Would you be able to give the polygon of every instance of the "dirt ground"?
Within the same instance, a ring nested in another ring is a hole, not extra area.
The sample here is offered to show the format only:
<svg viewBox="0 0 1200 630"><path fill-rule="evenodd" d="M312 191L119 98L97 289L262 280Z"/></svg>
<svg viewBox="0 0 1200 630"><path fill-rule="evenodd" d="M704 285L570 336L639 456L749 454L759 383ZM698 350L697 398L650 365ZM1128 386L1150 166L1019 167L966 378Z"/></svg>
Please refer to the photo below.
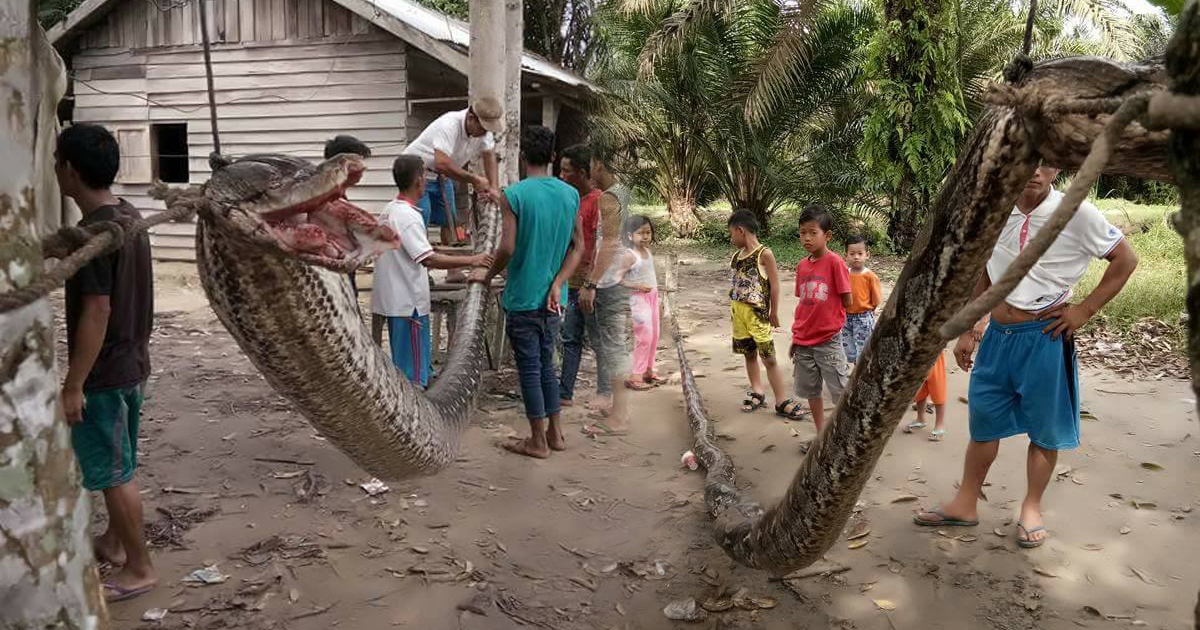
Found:
<svg viewBox="0 0 1200 630"><path fill-rule="evenodd" d="M161 584L152 594L110 607L117 628L463 629L856 628L1114 628L1132 625L1177 630L1189 629L1200 573L1196 559L1200 525L1200 433L1189 388L1180 380L1132 382L1095 369L1084 369L1084 446L1064 455L1047 498L1050 539L1041 550L1017 550L1012 523L1024 489L1024 440L1005 443L993 471L980 527L968 532L919 529L910 523L912 511L950 496L960 472L966 435L966 374L951 368L948 440L934 445L922 434L894 436L861 499L859 520L870 524L867 537L837 543L827 555L829 574L780 581L734 565L714 546L702 495L702 474L681 468L678 457L691 445L678 385L634 395L634 430L628 438L590 440L578 433L585 412L578 407L567 412L569 450L535 462L498 450L496 440L525 429L510 370L488 379L457 465L431 478L399 482L372 498L359 485L367 476L325 441L265 384L209 310L190 267L159 264L153 375L143 422L139 475ZM789 423L763 411L748 416L737 411L746 384L739 358L728 352L724 274L711 265L684 266L679 299L691 357L710 411L749 491L766 504L780 497L799 464L798 444L813 435L812 423ZM774 608L713 613L701 624L669 621L662 610L670 601L742 588ZM213 564L227 581L203 586L182 582L191 571ZM677 370L669 338L660 347L660 371ZM161 621L142 621L144 612L169 608Z"/></svg>

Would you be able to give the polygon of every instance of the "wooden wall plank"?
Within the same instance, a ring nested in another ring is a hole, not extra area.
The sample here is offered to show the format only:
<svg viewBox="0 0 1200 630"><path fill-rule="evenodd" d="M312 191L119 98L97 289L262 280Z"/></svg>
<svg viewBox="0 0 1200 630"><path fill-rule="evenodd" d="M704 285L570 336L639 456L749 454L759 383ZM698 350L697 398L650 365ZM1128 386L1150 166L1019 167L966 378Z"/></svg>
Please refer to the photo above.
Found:
<svg viewBox="0 0 1200 630"><path fill-rule="evenodd" d="M299 4L309 0L285 0L285 22L284 35L281 39L287 40L296 38L298 35L298 16Z"/></svg>
<svg viewBox="0 0 1200 630"><path fill-rule="evenodd" d="M343 58L389 55L393 56L393 66L405 67L404 49L394 41L360 41L348 39L340 41L281 42L272 46L215 46L211 52L212 62L217 65L235 62L249 62ZM73 57L74 67L78 69L116 65L126 65L134 60L140 63L149 63L153 54L153 65L194 65L203 63L202 51L197 47L177 47L163 50L145 51L133 51L108 49L77 54Z"/></svg>
<svg viewBox="0 0 1200 630"><path fill-rule="evenodd" d="M284 74L318 73L318 83L325 79L324 75L332 68L335 72L365 70L402 70L399 60L390 55L366 55L341 58L282 60L255 62L251 61L224 63L214 67L214 76L259 76ZM160 66L151 64L147 66L146 76L150 78L178 78L204 76L204 68L202 64L186 65L166 65Z"/></svg>
<svg viewBox="0 0 1200 630"><path fill-rule="evenodd" d="M239 0L239 41L245 42L254 40L256 29L254 17L255 6L256 4L255 0Z"/></svg>
<svg viewBox="0 0 1200 630"><path fill-rule="evenodd" d="M254 38L257 41L271 41L272 37L271 6L271 0L254 0L255 25Z"/></svg>
<svg viewBox="0 0 1200 630"><path fill-rule="evenodd" d="M235 76L221 75L220 84L222 90L258 90L262 93L274 93L275 89L303 85L310 73L282 73L284 74ZM328 81L310 85L314 89L319 85L329 89L338 89L338 86L362 84L362 81L377 77L380 84L394 90L404 90L403 70L368 70L366 71L337 71L329 75ZM206 89L204 78L198 75L194 77L177 78L169 77L152 79L151 91L158 95L185 92L192 92Z"/></svg>
<svg viewBox="0 0 1200 630"><path fill-rule="evenodd" d="M328 3L322 1L310 2L310 37L315 38L320 38L324 36L324 13Z"/></svg>
<svg viewBox="0 0 1200 630"><path fill-rule="evenodd" d="M308 39L311 35L311 7L312 3L307 0L303 0L297 3L297 26L296 39L301 40Z"/></svg>
<svg viewBox="0 0 1200 630"><path fill-rule="evenodd" d="M224 11L224 22L225 34L224 41L232 43L240 41L239 20L240 9L239 4L239 0L222 0Z"/></svg>
<svg viewBox="0 0 1200 630"><path fill-rule="evenodd" d="M286 39L287 35L286 26L286 5L285 0L271 0L271 4L270 8L272 29L271 30L271 41L277 41Z"/></svg>

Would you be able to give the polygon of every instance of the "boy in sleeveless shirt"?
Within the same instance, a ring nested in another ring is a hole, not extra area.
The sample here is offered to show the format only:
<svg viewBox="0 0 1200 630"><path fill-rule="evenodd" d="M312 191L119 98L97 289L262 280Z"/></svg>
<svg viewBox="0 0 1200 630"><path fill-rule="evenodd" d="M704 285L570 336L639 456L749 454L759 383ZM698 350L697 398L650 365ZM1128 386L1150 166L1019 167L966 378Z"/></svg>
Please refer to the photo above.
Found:
<svg viewBox="0 0 1200 630"><path fill-rule="evenodd" d="M764 364L774 397L776 415L797 421L804 417L801 402L786 396L783 374L778 367L772 333L780 325L778 316L779 290L778 268L772 251L760 243L757 236L759 226L756 217L748 210L737 210L729 217L728 226L732 243L738 250L731 258L731 292L732 346L734 353L744 356L751 387L742 403L742 411L749 413L766 406L759 368L759 359Z"/></svg>

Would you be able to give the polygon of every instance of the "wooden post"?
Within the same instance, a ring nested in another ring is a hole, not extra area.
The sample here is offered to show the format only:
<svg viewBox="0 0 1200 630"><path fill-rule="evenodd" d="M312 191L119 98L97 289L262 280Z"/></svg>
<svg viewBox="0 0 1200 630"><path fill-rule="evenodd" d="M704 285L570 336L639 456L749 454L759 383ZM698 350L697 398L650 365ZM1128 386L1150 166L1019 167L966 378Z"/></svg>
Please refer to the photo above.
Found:
<svg viewBox="0 0 1200 630"><path fill-rule="evenodd" d="M468 91L470 100L487 96L494 98L500 103L504 103L505 15L505 6L498 0L470 0L469 8L470 22L470 39L468 78L469 84Z"/></svg>
<svg viewBox="0 0 1200 630"><path fill-rule="evenodd" d="M0 487L0 603L4 628L108 628L88 531L90 516L88 496L81 487L67 425L61 412L58 373L55 360L54 323L49 301L44 298L0 316L0 450L0 468L5 472ZM5 51L0 69L0 101L11 106L0 125L0 155L7 156L0 177L0 249L0 294L27 286L42 274L42 253L36 223L33 112L22 109L22 103L37 103L36 60L33 49L37 28L32 0L20 0L7 3L0 24L0 50Z"/></svg>
<svg viewBox="0 0 1200 630"><path fill-rule="evenodd" d="M514 183L519 180L519 152L521 125L521 64L524 50L523 39L523 0L506 0L506 22L505 31L506 47L505 74L505 101L506 129L504 139L504 171L508 183Z"/></svg>
<svg viewBox="0 0 1200 630"><path fill-rule="evenodd" d="M542 97L542 125L556 132L557 121L560 109L560 105L557 99L552 95L547 95Z"/></svg>

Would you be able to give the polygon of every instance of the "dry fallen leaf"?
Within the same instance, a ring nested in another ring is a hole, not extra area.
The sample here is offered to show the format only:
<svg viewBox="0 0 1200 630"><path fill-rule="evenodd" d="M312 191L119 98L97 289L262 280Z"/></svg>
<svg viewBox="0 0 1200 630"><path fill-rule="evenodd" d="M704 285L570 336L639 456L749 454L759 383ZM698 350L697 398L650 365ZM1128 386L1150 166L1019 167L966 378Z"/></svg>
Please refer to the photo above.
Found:
<svg viewBox="0 0 1200 630"><path fill-rule="evenodd" d="M1164 467L1158 463L1152 462L1143 462L1139 465L1144 469L1155 471L1163 471Z"/></svg>
<svg viewBox="0 0 1200 630"><path fill-rule="evenodd" d="M847 548L851 549L856 549L861 548L865 546L870 542L869 539L864 538L850 541Z"/></svg>
<svg viewBox="0 0 1200 630"><path fill-rule="evenodd" d="M616 612L622 616L626 616L626 612L623 606L619 602L615 604L615 608Z"/></svg>
<svg viewBox="0 0 1200 630"><path fill-rule="evenodd" d="M887 611L891 611L896 609L897 605L893 602L889 600L885 599L878 599L872 601L879 609Z"/></svg>
<svg viewBox="0 0 1200 630"><path fill-rule="evenodd" d="M1129 534L1132 530L1127 526L1122 526L1119 531L1120 534L1123 535Z"/></svg>
<svg viewBox="0 0 1200 630"><path fill-rule="evenodd" d="M1045 577L1055 578L1059 577L1055 573L1047 569L1037 566L1036 565L1033 569L1034 572Z"/></svg>
<svg viewBox="0 0 1200 630"><path fill-rule="evenodd" d="M955 539L966 543L974 542L978 539L976 536L967 534L969 535L960 535Z"/></svg>
<svg viewBox="0 0 1200 630"><path fill-rule="evenodd" d="M293 603L299 600L300 595L299 591L292 587L289 591L289 600Z"/></svg>
<svg viewBox="0 0 1200 630"><path fill-rule="evenodd" d="M1144 582L1148 584L1155 585L1160 585L1155 579L1144 572L1136 568L1131 566L1130 569L1136 576Z"/></svg>
<svg viewBox="0 0 1200 630"><path fill-rule="evenodd" d="M1141 509L1152 510L1157 508L1157 503L1149 501L1145 501L1131 500L1131 503L1135 509Z"/></svg>
<svg viewBox="0 0 1200 630"><path fill-rule="evenodd" d="M865 537L871 533L871 528L867 523L859 521L847 536L847 540L854 540Z"/></svg>
<svg viewBox="0 0 1200 630"><path fill-rule="evenodd" d="M1103 544L1093 543L1083 544L1082 549L1090 551L1100 551L1104 549Z"/></svg>
<svg viewBox="0 0 1200 630"><path fill-rule="evenodd" d="M997 527L998 528L993 529L993 534L999 537L1004 537L1007 535L1006 534L1001 528Z"/></svg>
<svg viewBox="0 0 1200 630"><path fill-rule="evenodd" d="M919 497L909 494L904 494L906 495L901 495L891 500L892 504L911 502L919 500Z"/></svg>

